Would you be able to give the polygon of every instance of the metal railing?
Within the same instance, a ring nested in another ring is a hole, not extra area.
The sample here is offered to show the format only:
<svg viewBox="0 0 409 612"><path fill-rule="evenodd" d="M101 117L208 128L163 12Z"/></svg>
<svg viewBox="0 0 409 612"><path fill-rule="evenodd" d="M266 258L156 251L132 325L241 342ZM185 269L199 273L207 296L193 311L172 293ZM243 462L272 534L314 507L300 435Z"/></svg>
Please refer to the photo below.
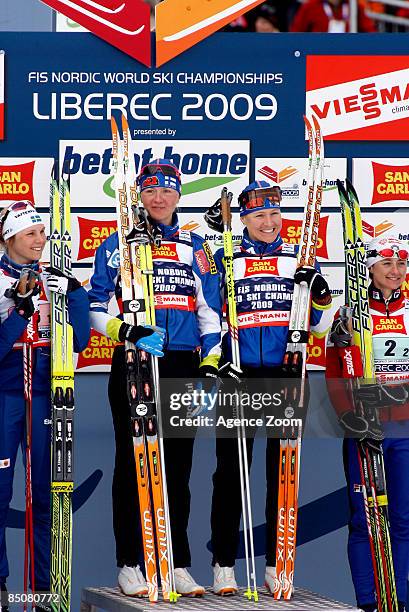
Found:
<svg viewBox="0 0 409 612"><path fill-rule="evenodd" d="M383 32L387 31L392 32L402 32L409 31L409 18L398 16L388 11L388 8L405 8L409 10L409 0L382 0L381 2L385 8L385 12L378 12L371 9L371 4L380 4L379 0L367 0L367 6L365 10L366 15L374 21L379 31ZM358 0L350 0L350 32L358 32Z"/></svg>

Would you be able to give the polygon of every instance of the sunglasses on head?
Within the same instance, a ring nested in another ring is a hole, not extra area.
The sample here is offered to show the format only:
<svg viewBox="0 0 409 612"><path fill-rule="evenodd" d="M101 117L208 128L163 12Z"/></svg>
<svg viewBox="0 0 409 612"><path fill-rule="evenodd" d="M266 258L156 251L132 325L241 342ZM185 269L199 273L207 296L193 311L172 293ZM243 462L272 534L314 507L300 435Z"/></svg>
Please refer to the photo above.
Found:
<svg viewBox="0 0 409 612"><path fill-rule="evenodd" d="M166 176L170 176L175 177L180 181L181 179L181 175L178 169L173 166L169 165L147 164L141 170L140 175L140 179L145 176L153 175L160 172Z"/></svg>
<svg viewBox="0 0 409 612"><path fill-rule="evenodd" d="M265 205L265 200L267 200L273 205L279 205L281 201L281 189L278 187L269 188L253 190L240 194L239 199L239 204L242 209L249 210L262 207Z"/></svg>
<svg viewBox="0 0 409 612"><path fill-rule="evenodd" d="M367 252L367 257L373 257L380 256L386 258L392 258L395 256L402 260L407 259L409 254L408 250L404 249L385 248L380 250L371 250Z"/></svg>

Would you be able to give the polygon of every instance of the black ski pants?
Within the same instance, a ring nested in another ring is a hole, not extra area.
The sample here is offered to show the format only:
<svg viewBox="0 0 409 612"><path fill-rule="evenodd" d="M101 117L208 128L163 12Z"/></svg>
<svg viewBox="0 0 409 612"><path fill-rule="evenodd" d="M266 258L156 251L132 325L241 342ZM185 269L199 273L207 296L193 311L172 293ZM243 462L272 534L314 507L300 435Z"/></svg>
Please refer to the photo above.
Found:
<svg viewBox="0 0 409 612"><path fill-rule="evenodd" d="M236 438L227 438L217 437L216 442L216 451L217 463L216 470L213 476L213 489L211 521L213 564L217 563L221 566L233 567L235 563L239 541L240 525L242 509L238 452L238 443ZM275 566L276 544L276 532L278 501L278 485L280 442L279 438L267 438L266 447L266 471L267 489L265 509L266 523L266 565ZM281 376L281 369L273 368L244 368L245 378L260 379L259 391L263 391L263 381ZM246 430L246 440L249 468L251 467L254 441L256 429Z"/></svg>
<svg viewBox="0 0 409 612"><path fill-rule="evenodd" d="M108 390L115 434L116 451L112 490L113 506L113 523L116 546L117 567L134 566L143 562L143 553L136 472L133 447L130 413L126 390L126 379L124 346L117 346L114 352ZM187 532L190 509L190 493L189 484L192 462L194 438L172 438L164 439L164 448L174 562L174 567L190 567L191 559ZM167 351L164 357L159 359L159 370L161 378L190 378L198 376L199 356L197 352L187 351ZM166 406L161 407L166 410Z"/></svg>

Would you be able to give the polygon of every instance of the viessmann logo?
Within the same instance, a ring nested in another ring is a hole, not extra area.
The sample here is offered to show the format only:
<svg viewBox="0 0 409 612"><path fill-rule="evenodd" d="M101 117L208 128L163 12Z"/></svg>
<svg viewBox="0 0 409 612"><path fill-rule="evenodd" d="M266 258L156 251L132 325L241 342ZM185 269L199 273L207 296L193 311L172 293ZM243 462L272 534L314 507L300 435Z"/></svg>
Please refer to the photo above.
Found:
<svg viewBox="0 0 409 612"><path fill-rule="evenodd" d="M306 112L317 115L326 139L357 140L407 140L409 133L409 56L309 56L307 60L307 79Z"/></svg>
<svg viewBox="0 0 409 612"><path fill-rule="evenodd" d="M46 4L84 27L147 66L151 66L150 5L143 0L41 0ZM196 0L189 2L181 2L181 0L164 0L156 9L156 66L160 66L189 48L244 13L260 4L263 0Z"/></svg>

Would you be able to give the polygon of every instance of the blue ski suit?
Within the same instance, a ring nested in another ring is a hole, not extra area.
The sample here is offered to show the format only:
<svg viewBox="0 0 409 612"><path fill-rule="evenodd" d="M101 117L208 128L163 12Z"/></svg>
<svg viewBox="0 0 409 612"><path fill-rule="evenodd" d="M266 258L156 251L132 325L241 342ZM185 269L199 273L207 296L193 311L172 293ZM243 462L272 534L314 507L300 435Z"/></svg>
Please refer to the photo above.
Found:
<svg viewBox="0 0 409 612"><path fill-rule="evenodd" d="M270 244L251 240L248 231L244 229L242 243L234 249L234 268L235 290L239 335L240 363L246 379L257 379L258 390L264 391L265 382L282 375L281 367L286 349L288 330L294 287L294 275L296 270L298 246L284 243L280 235ZM241 512L240 477L236 438L216 437L217 466L213 478L213 494L211 519L213 558L213 564L230 567L234 566L238 547ZM277 510L278 503L277 486L279 467L279 439L268 437L266 447L266 461L267 491L265 511L266 517L266 562L268 566L275 566ZM310 317L310 330L317 336L325 336L332 319L331 304L322 306L312 302ZM221 286L225 287L225 270L223 262L223 248L215 253L215 259L221 278ZM249 466L251 468L255 430L248 428L246 441ZM231 361L231 344L230 333L223 336L223 361Z"/></svg>
<svg viewBox="0 0 409 612"><path fill-rule="evenodd" d="M163 357L159 359L159 377L177 380L181 377L192 378L199 376L199 364L217 367L221 351L221 302L217 269L208 245L199 235L179 229L177 217L174 213L171 227L159 224L163 238L160 246L153 248L154 284L156 324L167 331ZM124 346L117 346L114 351L108 391L115 433L116 450L112 492L113 506L113 522L116 545L117 567L134 566L141 562L142 550L140 526L135 519L139 514L138 490L132 438L131 417L127 392ZM194 436L188 438L164 438L164 451L172 537L173 554L175 567L189 567L191 562L187 531L190 509L190 497L189 482L192 464L194 440ZM92 328L117 341L118 320L107 311L110 301L115 296L121 313L122 307L118 233L113 233L97 250L89 293ZM168 410L167 405L162 405L162 410Z"/></svg>
<svg viewBox="0 0 409 612"><path fill-rule="evenodd" d="M50 296L47 286L47 274L36 264L22 266L11 261L5 253L0 260L0 582L4 582L9 573L6 549L5 533L7 516L12 496L13 479L18 447L22 445L24 461L26 444L25 429L25 408L22 340L29 322L15 311L13 299L5 297L5 292L19 278L22 267L30 267L41 273L41 293L33 298L37 331L33 346L33 380L32 427L32 487L33 505L35 590L49 590L50 556L50 517L51 437L50 366ZM69 314L74 331L74 351L79 352L86 347L90 331L87 292L82 287L68 294Z"/></svg>

